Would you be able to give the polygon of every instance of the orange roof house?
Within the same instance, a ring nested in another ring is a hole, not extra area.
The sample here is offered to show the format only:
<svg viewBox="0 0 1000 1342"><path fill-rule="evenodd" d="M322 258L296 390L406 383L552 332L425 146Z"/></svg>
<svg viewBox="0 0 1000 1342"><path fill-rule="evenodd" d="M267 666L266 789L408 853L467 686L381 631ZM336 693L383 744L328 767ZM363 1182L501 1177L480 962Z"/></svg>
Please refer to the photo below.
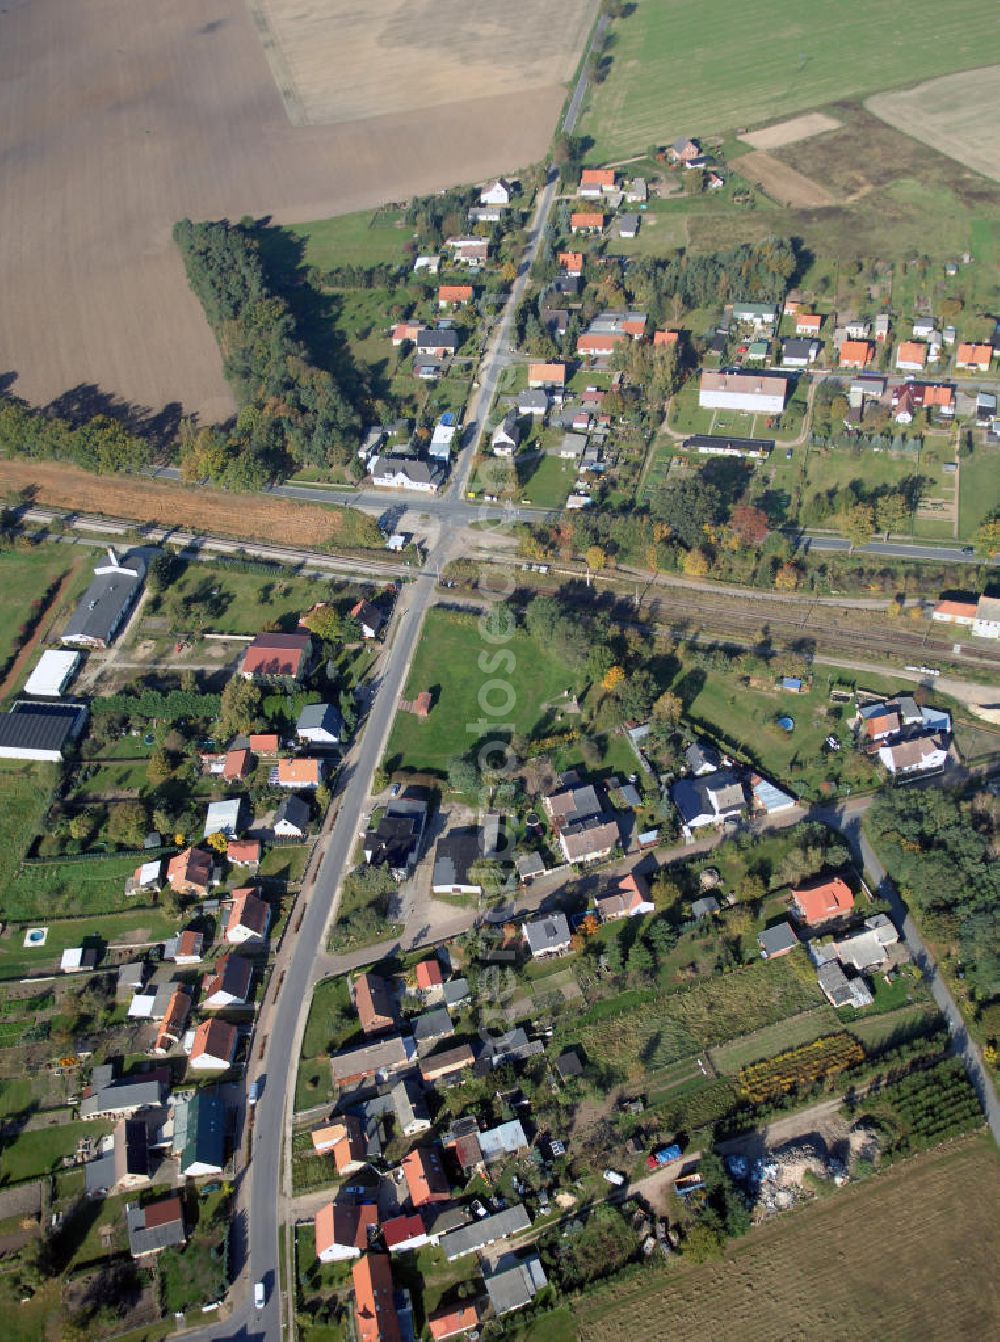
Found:
<svg viewBox="0 0 1000 1342"><path fill-rule="evenodd" d="M159 1054L166 1053L181 1037L191 1009L191 999L187 991L179 986L171 996L157 1035L152 1052Z"/></svg>
<svg viewBox="0 0 1000 1342"><path fill-rule="evenodd" d="M278 786L294 788L317 788L322 780L324 762L317 758L304 757L293 759L281 759L278 764L277 781Z"/></svg>
<svg viewBox="0 0 1000 1342"><path fill-rule="evenodd" d="M677 344L679 340L679 332L672 330L662 330L654 332L653 343L654 347L661 346L673 346Z"/></svg>
<svg viewBox="0 0 1000 1342"><path fill-rule="evenodd" d="M572 213L570 221L571 231L574 235L583 232L603 232L605 220L603 212L594 212L582 211Z"/></svg>
<svg viewBox="0 0 1000 1342"><path fill-rule="evenodd" d="M212 858L209 853L201 849L189 847L171 859L167 868L167 880L173 890L180 894L195 894L204 893L209 889L212 867Z"/></svg>
<svg viewBox="0 0 1000 1342"><path fill-rule="evenodd" d="M391 985L388 981L374 974L363 973L354 981L353 988L355 1006L362 1031L366 1035L377 1034L391 1029L396 1025L397 1003Z"/></svg>
<svg viewBox="0 0 1000 1342"><path fill-rule="evenodd" d="M222 776L225 781L240 781L246 778L250 771L252 763L250 750L245 748L229 749L224 758Z"/></svg>
<svg viewBox="0 0 1000 1342"><path fill-rule="evenodd" d="M235 1026L217 1018L202 1021L195 1032L189 1062L193 1070L208 1071L229 1069L235 1054L239 1034Z"/></svg>
<svg viewBox="0 0 1000 1342"><path fill-rule="evenodd" d="M352 1271L354 1290L354 1321L358 1342L401 1342L401 1329L395 1305L394 1285L388 1255L368 1253L353 1264Z"/></svg>
<svg viewBox="0 0 1000 1342"><path fill-rule="evenodd" d="M227 846L227 859L231 864L239 866L255 866L259 863L261 855L261 844L259 840L253 839L229 839Z"/></svg>
<svg viewBox="0 0 1000 1342"><path fill-rule="evenodd" d="M854 906L854 896L847 884L839 877L829 880L791 892L793 913L808 926L816 926L850 912Z"/></svg>
<svg viewBox="0 0 1000 1342"><path fill-rule="evenodd" d="M577 353L592 356L597 356L610 354L615 346L628 339L624 330L608 332L594 333L589 332L581 335L577 342Z"/></svg>
<svg viewBox="0 0 1000 1342"><path fill-rule="evenodd" d="M561 252L558 256L558 265L571 276L577 276L582 274L584 263L584 254L576 252Z"/></svg>
<svg viewBox="0 0 1000 1342"><path fill-rule="evenodd" d="M839 366L846 368L861 369L867 365L871 357L871 345L868 341L846 340L840 345Z"/></svg>
<svg viewBox="0 0 1000 1342"><path fill-rule="evenodd" d="M233 897L225 934L227 942L235 944L253 940L261 940L266 936L270 921L271 911L269 904L257 896L251 888L242 888L233 891Z"/></svg>
<svg viewBox="0 0 1000 1342"><path fill-rule="evenodd" d="M422 992L433 991L443 985L443 978L440 963L436 957L418 963L416 967L416 986Z"/></svg>
<svg viewBox="0 0 1000 1342"><path fill-rule="evenodd" d="M249 737L249 747L252 753L261 756L276 755L279 748L279 737L277 733L251 733Z"/></svg>
<svg viewBox="0 0 1000 1342"><path fill-rule="evenodd" d="M984 373L989 371L993 353L992 345L986 344L973 344L963 343L958 346L955 358L955 364L956 368L977 370Z"/></svg>
<svg viewBox="0 0 1000 1342"><path fill-rule="evenodd" d="M901 342L897 349L895 364L897 368L907 368L922 369L925 365L927 353L927 346L918 342Z"/></svg>
<svg viewBox="0 0 1000 1342"><path fill-rule="evenodd" d="M437 1313L427 1320L427 1325L434 1342L445 1342L449 1339L458 1336L475 1328L479 1320L477 1307L473 1304L457 1306L450 1310Z"/></svg>
<svg viewBox="0 0 1000 1342"><path fill-rule="evenodd" d="M815 335L820 332L822 325L822 315L810 313L795 313L795 329L796 335ZM788 311L787 303L784 310Z"/></svg>
<svg viewBox="0 0 1000 1342"><path fill-rule="evenodd" d="M935 606L932 616L933 620L963 624L971 626L975 622L978 606L976 601L942 600Z"/></svg>
<svg viewBox="0 0 1000 1342"><path fill-rule="evenodd" d="M473 299L473 287L469 285L441 285L438 290L438 304L440 308L465 305Z"/></svg>
<svg viewBox="0 0 1000 1342"><path fill-rule="evenodd" d="M939 384L926 384L923 389L923 407L935 407L941 409L947 409L952 407L954 402L954 395L953 388L947 385Z"/></svg>
<svg viewBox="0 0 1000 1342"><path fill-rule="evenodd" d="M372 1232L378 1227L378 1208L373 1204L351 1205L329 1202L315 1214L314 1225L317 1256L323 1263L358 1257L368 1246Z"/></svg>
<svg viewBox="0 0 1000 1342"><path fill-rule="evenodd" d="M561 388L565 386L566 374L565 364L558 362L534 362L529 364L528 371L528 377L529 387L535 388L544 387L554 387Z"/></svg>
<svg viewBox="0 0 1000 1342"><path fill-rule="evenodd" d="M401 1164L413 1208L418 1208L432 1203L450 1200L451 1194L440 1152L432 1148L415 1148L406 1155Z"/></svg>
<svg viewBox="0 0 1000 1342"><path fill-rule="evenodd" d="M355 1115L346 1115L343 1120L313 1131L311 1137L315 1154L332 1154L338 1174L350 1174L365 1165L367 1150L361 1120Z"/></svg>
<svg viewBox="0 0 1000 1342"><path fill-rule="evenodd" d="M312 641L308 634L261 633L247 648L240 665L241 674L247 679L265 679L270 678L299 679L307 668L312 652Z"/></svg>
<svg viewBox="0 0 1000 1342"><path fill-rule="evenodd" d="M580 188L582 192L584 187L597 188L597 191L613 191L615 187L615 168L585 168L580 175Z"/></svg>

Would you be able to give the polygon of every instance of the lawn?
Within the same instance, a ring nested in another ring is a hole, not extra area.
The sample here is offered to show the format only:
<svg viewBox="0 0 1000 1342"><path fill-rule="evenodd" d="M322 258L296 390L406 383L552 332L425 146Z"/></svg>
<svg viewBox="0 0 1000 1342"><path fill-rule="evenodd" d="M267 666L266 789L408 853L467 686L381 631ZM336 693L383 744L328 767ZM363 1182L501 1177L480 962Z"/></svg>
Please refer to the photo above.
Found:
<svg viewBox="0 0 1000 1342"><path fill-rule="evenodd" d="M612 1283L580 1298L572 1307L583 1342L617 1342L622 1337L646 1338L667 1335L697 1342L737 1336L750 1342L768 1342L777 1337L818 1338L855 1332L878 1338L977 1338L992 1335L1000 1312L1000 1287L993 1267L1000 1248L1000 1156L989 1135L979 1134L951 1143L780 1216L727 1245L722 1258L702 1264L676 1259L656 1277L647 1272L627 1284Z"/></svg>
<svg viewBox="0 0 1000 1342"><path fill-rule="evenodd" d="M109 1122L93 1121L81 1121L21 1133L16 1136L6 1138L0 1147L0 1184L26 1180L52 1172L59 1167L62 1157L73 1154L81 1137L97 1138L111 1131L113 1125Z"/></svg>
<svg viewBox="0 0 1000 1342"><path fill-rule="evenodd" d="M345 613L360 594L324 577L291 576L286 569L276 570L274 574L245 572L227 567L191 562L164 593L156 610L147 608L148 615L165 614L176 628L190 629L195 612L201 627L214 632L239 635L256 634L264 622L273 622L286 631L294 630L301 613L320 601L332 603Z"/></svg>
<svg viewBox="0 0 1000 1342"><path fill-rule="evenodd" d="M124 894L125 881L136 870L137 857L109 857L102 860L79 862L47 861L37 865L23 866L7 885L2 904L11 919L40 919L90 914L96 915L128 909L130 897Z"/></svg>
<svg viewBox="0 0 1000 1342"><path fill-rule="evenodd" d="M485 735L530 734L546 719L546 709L562 695L570 679L554 657L534 644L525 632L518 630L499 648L484 637L474 616L434 609L428 613L407 681L405 696L409 700L425 689L433 695L433 706L426 720L404 712L397 715L386 753L386 766L391 771L407 769L445 774L450 761L474 747ZM477 664L503 669L502 682L494 670L471 671ZM486 695L486 713L479 701Z"/></svg>
<svg viewBox="0 0 1000 1342"><path fill-rule="evenodd" d="M22 624L31 616L33 604L42 599L51 586L59 581L74 561L74 553L70 548L54 545L38 545L28 550L11 549L0 552L0 666L4 665L20 644L19 631Z"/></svg>
<svg viewBox="0 0 1000 1342"><path fill-rule="evenodd" d="M296 1079L295 1110L299 1112L333 1100L333 1087L328 1055L343 1045L359 1030L357 1016L351 1002L347 978L339 976L322 980L314 990L306 1025Z"/></svg>
<svg viewBox="0 0 1000 1342"><path fill-rule="evenodd" d="M960 489L959 512L959 528L961 539L973 541L977 528L986 516L1000 505L1000 450L978 445L972 456L961 458L959 471Z"/></svg>
<svg viewBox="0 0 1000 1342"><path fill-rule="evenodd" d="M710 1059L718 1071L724 1075L734 1076L744 1066L840 1030L841 1026L832 1007L826 1004L805 1012L789 1020L784 1020L715 1048L710 1051Z"/></svg>
<svg viewBox="0 0 1000 1342"><path fill-rule="evenodd" d="M260 865L258 873L260 877L295 883L301 881L310 849L306 843L284 846L275 846L268 851Z"/></svg>
<svg viewBox="0 0 1000 1342"><path fill-rule="evenodd" d="M0 765L0 893L0 915L5 919L17 916L16 900L12 900L10 886L21 859L41 826L59 772L54 765L3 761Z"/></svg>
<svg viewBox="0 0 1000 1342"><path fill-rule="evenodd" d="M518 480L521 491L521 501L538 507L551 508L563 508L576 480L578 472L573 461L555 456L545 455L516 463Z"/></svg>
<svg viewBox="0 0 1000 1342"><path fill-rule="evenodd" d="M979 0L953 0L945 11L933 0L913 0L907 10L905 29L901 29L896 0L847 0L805 15L791 0L768 4L755 0L736 7L719 0L694 5L681 0L637 0L628 17L612 25L611 67L607 79L592 90L579 130L593 139L587 160L598 164L683 135L696 135L759 123L836 100L844 100L1000 60L1000 35L990 7Z"/></svg>
<svg viewBox="0 0 1000 1342"><path fill-rule="evenodd" d="M45 974L54 970L64 949L81 945L85 938L99 938L111 945L121 944L136 945L150 944L168 938L176 929L176 920L159 910L141 909L122 913L76 918L67 918L45 923L44 916L40 916L40 925L47 925L49 930L45 945L38 948L23 948L23 927L12 926L9 936L0 941L0 979Z"/></svg>
<svg viewBox="0 0 1000 1342"><path fill-rule="evenodd" d="M305 263L326 270L340 266L373 266L381 263L400 264L404 259L403 245L412 237L412 232L401 223L401 215L395 212L373 213L364 211L326 219L288 226L288 232L305 241Z"/></svg>
<svg viewBox="0 0 1000 1342"><path fill-rule="evenodd" d="M226 1261L228 1210L224 1194L215 1194L198 1202L198 1225L183 1249L167 1249L156 1259L160 1277L161 1304L165 1313L183 1313L223 1298L228 1280L228 1265Z"/></svg>

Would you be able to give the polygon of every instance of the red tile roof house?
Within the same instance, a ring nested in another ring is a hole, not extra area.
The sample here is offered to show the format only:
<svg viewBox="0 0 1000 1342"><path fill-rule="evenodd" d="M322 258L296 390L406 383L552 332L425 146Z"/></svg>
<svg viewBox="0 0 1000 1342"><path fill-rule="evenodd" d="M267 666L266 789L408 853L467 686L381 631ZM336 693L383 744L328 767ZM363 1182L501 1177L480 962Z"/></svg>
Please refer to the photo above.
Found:
<svg viewBox="0 0 1000 1342"><path fill-rule="evenodd" d="M839 355L839 366L843 368L856 369L863 369L870 362L872 351L870 343L866 341L854 341L848 340L841 343Z"/></svg>
<svg viewBox="0 0 1000 1342"><path fill-rule="evenodd" d="M854 906L854 896L847 884L838 877L799 889L793 889L791 893L791 910L794 917L809 927L815 927L850 913Z"/></svg>
<svg viewBox="0 0 1000 1342"><path fill-rule="evenodd" d="M204 850L190 847L170 859L167 869L167 880L173 890L178 894L197 895L207 893L210 885L213 860L211 854Z"/></svg>
<svg viewBox="0 0 1000 1342"><path fill-rule="evenodd" d="M277 733L251 733L248 739L251 752L259 756L272 756L277 755L279 748L279 737Z"/></svg>
<svg viewBox="0 0 1000 1342"><path fill-rule="evenodd" d="M964 343L959 345L955 357L955 368L988 373L993 355L993 347L989 344L972 344Z"/></svg>
<svg viewBox="0 0 1000 1342"><path fill-rule="evenodd" d="M415 973L417 990L428 1000L440 997L443 992L443 976L440 963L436 957L418 962Z"/></svg>
<svg viewBox="0 0 1000 1342"><path fill-rule="evenodd" d="M419 333L423 328L419 322L408 321L398 323L392 327L391 343L396 348L406 342L415 342Z"/></svg>
<svg viewBox="0 0 1000 1342"><path fill-rule="evenodd" d="M418 1213L409 1215L395 1217L383 1223L382 1228L383 1243L390 1254L413 1251L431 1243L422 1218Z"/></svg>
<svg viewBox="0 0 1000 1342"><path fill-rule="evenodd" d="M224 758L222 776L225 781L241 781L247 777L252 767L252 756L250 750L246 748L229 749Z"/></svg>
<svg viewBox="0 0 1000 1342"><path fill-rule="evenodd" d="M654 333L653 342L654 347L667 347L676 345L679 340L679 332L672 330L659 330Z"/></svg>
<svg viewBox="0 0 1000 1342"><path fill-rule="evenodd" d="M316 1130L311 1134L314 1152L318 1154L332 1154L338 1175L353 1174L367 1163L367 1149L362 1122L358 1116L348 1114L336 1123Z"/></svg>
<svg viewBox="0 0 1000 1342"><path fill-rule="evenodd" d="M254 680L280 679L297 681L301 679L308 669L312 656L312 640L308 634L261 633L247 648L240 664L240 671L245 679Z"/></svg>
<svg viewBox="0 0 1000 1342"><path fill-rule="evenodd" d="M355 1005L362 1031L366 1036L380 1033L394 1029L397 1022L397 1001L390 983L384 979L372 974L360 974L353 984L353 992Z"/></svg>
<svg viewBox="0 0 1000 1342"><path fill-rule="evenodd" d="M574 212L570 218L571 231L574 235L582 233L602 233L606 222L603 212Z"/></svg>
<svg viewBox="0 0 1000 1342"><path fill-rule="evenodd" d="M164 956L181 965L193 964L201 962L204 943L204 935L200 932L190 929L181 932L176 941L176 947L172 957L168 954Z"/></svg>
<svg viewBox="0 0 1000 1342"><path fill-rule="evenodd" d="M401 1165L412 1206L417 1209L430 1204L451 1200L451 1190L445 1171L441 1153L433 1148L414 1148L403 1158Z"/></svg>
<svg viewBox="0 0 1000 1342"><path fill-rule="evenodd" d="M563 252L558 254L558 263L561 269L565 270L569 276L578 276L582 275L584 263L584 257L583 253L571 252Z"/></svg>
<svg viewBox="0 0 1000 1342"><path fill-rule="evenodd" d="M190 1070L199 1072L224 1071L231 1066L236 1050L238 1039L237 1027L217 1018L201 1022L195 1033L189 1060Z"/></svg>
<svg viewBox="0 0 1000 1342"><path fill-rule="evenodd" d="M447 1342L447 1339L459 1336L474 1329L480 1321L476 1304L459 1306L447 1311L439 1312L427 1320L427 1326L434 1342Z"/></svg>
<svg viewBox="0 0 1000 1342"><path fill-rule="evenodd" d="M581 176L577 194L583 197L596 197L614 192L616 187L616 174L614 169L584 169Z"/></svg>
<svg viewBox="0 0 1000 1342"><path fill-rule="evenodd" d="M558 362L534 362L529 364L528 371L528 382L529 388L564 388L566 380L566 367L564 363Z"/></svg>
<svg viewBox="0 0 1000 1342"><path fill-rule="evenodd" d="M797 313L795 320L795 335L800 336L814 336L819 334L822 324L822 315L807 313Z"/></svg>
<svg viewBox="0 0 1000 1342"><path fill-rule="evenodd" d="M395 1291L388 1257L382 1254L368 1254L352 1266L354 1293L354 1320L357 1342L401 1342L401 1328L395 1304Z"/></svg>
<svg viewBox="0 0 1000 1342"><path fill-rule="evenodd" d="M226 941L230 944L243 944L249 942L261 942L266 938L270 923L271 912L270 905L255 894L251 888L243 888L233 891L233 898L225 934Z"/></svg>
<svg viewBox="0 0 1000 1342"><path fill-rule="evenodd" d="M317 1255L321 1262L326 1263L356 1258L367 1249L378 1224L378 1207L372 1204L356 1206L337 1204L329 1202L316 1213L314 1224Z"/></svg>
<svg viewBox="0 0 1000 1342"><path fill-rule="evenodd" d="M217 960L213 970L203 976L201 1007L207 1010L214 1010L232 1006L241 1006L248 1003L253 969L250 961L238 955L226 954Z"/></svg>
<svg viewBox="0 0 1000 1342"><path fill-rule="evenodd" d="M901 730L901 720L899 714L892 708L866 718L862 730L863 743L869 745L873 742L878 742L896 734Z"/></svg>
<svg viewBox="0 0 1000 1342"><path fill-rule="evenodd" d="M253 839L229 839L227 846L227 859L233 866L255 867L259 864L261 857L261 844L259 840Z"/></svg>
<svg viewBox="0 0 1000 1342"><path fill-rule="evenodd" d="M191 998L186 988L178 987L172 995L161 1023L155 1042L151 1051L159 1055L165 1054L178 1043L183 1033L191 1008Z"/></svg>
<svg viewBox="0 0 1000 1342"><path fill-rule="evenodd" d="M443 309L452 306L464 306L472 300L474 291L471 285L441 285L438 290L438 308Z"/></svg>
<svg viewBox="0 0 1000 1342"><path fill-rule="evenodd" d="M644 877L633 872L622 877L614 890L603 896L595 899L595 906L602 923L628 917L639 916L653 912L655 907L649 896L649 889Z"/></svg>
<svg viewBox="0 0 1000 1342"><path fill-rule="evenodd" d="M587 357L605 357L611 355L617 345L625 341L627 337L623 330L601 333L584 333L578 339L576 352Z"/></svg>

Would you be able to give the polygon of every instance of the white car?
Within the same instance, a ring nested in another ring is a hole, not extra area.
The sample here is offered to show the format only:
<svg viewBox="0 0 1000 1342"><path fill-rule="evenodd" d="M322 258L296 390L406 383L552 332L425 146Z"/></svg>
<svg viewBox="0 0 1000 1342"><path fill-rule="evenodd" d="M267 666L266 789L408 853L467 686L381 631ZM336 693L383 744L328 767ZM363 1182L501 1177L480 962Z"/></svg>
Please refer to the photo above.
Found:
<svg viewBox="0 0 1000 1342"><path fill-rule="evenodd" d="M262 1310L266 1302L266 1290L264 1281L262 1280L255 1283L253 1293L254 1307L258 1310Z"/></svg>
<svg viewBox="0 0 1000 1342"><path fill-rule="evenodd" d="M609 1168L603 1171L603 1176L604 1180L613 1186L620 1187L625 1184L626 1180L625 1176L619 1172Z"/></svg>

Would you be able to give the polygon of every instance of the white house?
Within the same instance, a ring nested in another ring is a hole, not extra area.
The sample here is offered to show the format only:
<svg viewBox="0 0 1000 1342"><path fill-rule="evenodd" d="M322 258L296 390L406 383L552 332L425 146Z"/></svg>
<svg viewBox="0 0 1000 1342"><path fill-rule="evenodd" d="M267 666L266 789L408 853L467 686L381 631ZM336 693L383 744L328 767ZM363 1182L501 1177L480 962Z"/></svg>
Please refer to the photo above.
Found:
<svg viewBox="0 0 1000 1342"><path fill-rule="evenodd" d="M229 838L236 837L242 828L242 800L237 797L209 803L207 810L204 831L205 838L218 832Z"/></svg>
<svg viewBox="0 0 1000 1342"><path fill-rule="evenodd" d="M451 456L451 446L458 428L455 424L441 421L434 428L427 454L434 460L448 462Z"/></svg>
<svg viewBox="0 0 1000 1342"><path fill-rule="evenodd" d="M439 467L421 460L387 455L381 455L372 462L370 473L373 485L383 488L393 488L433 494L438 491L443 478Z"/></svg>
<svg viewBox="0 0 1000 1342"><path fill-rule="evenodd" d="M343 732L343 722L339 711L334 705L321 703L304 706L296 722L296 736L300 741L319 746L334 746L340 743Z"/></svg>
<svg viewBox="0 0 1000 1342"><path fill-rule="evenodd" d="M726 373L706 369L702 371L699 391L699 407L704 408L738 410L754 413L781 415L784 410L788 387L787 378L756 373Z"/></svg>
<svg viewBox="0 0 1000 1342"><path fill-rule="evenodd" d="M878 752L879 760L893 776L917 774L943 768L948 758L948 750L944 737L934 735L901 742L895 745L883 745Z"/></svg>
<svg viewBox="0 0 1000 1342"><path fill-rule="evenodd" d="M509 457L513 456L521 440L521 433L516 414L513 410L507 413L502 421L494 430L491 437L491 445L495 455Z"/></svg>
<svg viewBox="0 0 1000 1342"><path fill-rule="evenodd" d="M490 183L483 188L480 193L480 204L484 206L508 206L512 198L512 190L510 184L501 178Z"/></svg>
<svg viewBox="0 0 1000 1342"><path fill-rule="evenodd" d="M757 331L774 325L778 319L779 310L777 305L773 303L760 303L734 302L732 309L732 319L736 322L753 326Z"/></svg>

